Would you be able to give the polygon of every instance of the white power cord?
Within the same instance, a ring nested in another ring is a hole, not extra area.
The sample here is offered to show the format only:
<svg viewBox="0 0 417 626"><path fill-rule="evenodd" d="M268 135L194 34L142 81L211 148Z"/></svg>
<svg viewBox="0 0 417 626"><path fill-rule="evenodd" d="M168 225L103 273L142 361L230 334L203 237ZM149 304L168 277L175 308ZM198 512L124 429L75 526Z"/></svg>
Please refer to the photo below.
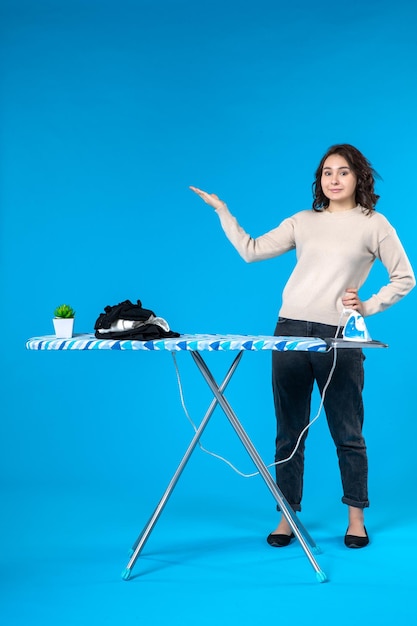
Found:
<svg viewBox="0 0 417 626"><path fill-rule="evenodd" d="M181 403L185 414L187 418L192 426L195 432L198 430L195 424L191 418L185 403L181 378L176 358L175 352L171 352L173 358L179 390ZM255 476L260 472L256 472L252 474L244 474L239 470L229 461L223 457L203 447L200 441L198 441L199 446L201 450L207 454L224 462L225 463L238 474L245 478L249 478Z"/></svg>
<svg viewBox="0 0 417 626"><path fill-rule="evenodd" d="M332 378L336 366L337 358L337 350L334 346L334 354L333 363L327 380L322 392L320 404L316 415L306 426L301 432L298 438L295 446L291 454L286 458L267 465L268 468L287 462L294 456L300 444L302 438L306 431L317 421L321 414L324 404L325 395ZM181 402L184 412L195 432L197 432L197 428L190 416L184 400L183 387L175 353L171 352L174 363ZM243 473L237 468L227 459L203 447L199 440L199 446L201 450L207 454L224 462L239 475L245 478L250 478L260 474L258 471L250 474ZM335 335L336 338L340 328L340 322Z"/></svg>

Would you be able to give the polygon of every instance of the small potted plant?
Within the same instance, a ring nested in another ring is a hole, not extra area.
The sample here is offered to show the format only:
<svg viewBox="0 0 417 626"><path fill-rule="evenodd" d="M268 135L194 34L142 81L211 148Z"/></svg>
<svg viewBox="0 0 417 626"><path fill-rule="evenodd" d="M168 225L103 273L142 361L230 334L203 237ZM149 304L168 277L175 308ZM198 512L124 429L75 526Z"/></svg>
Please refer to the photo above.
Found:
<svg viewBox="0 0 417 626"><path fill-rule="evenodd" d="M54 323L55 333L57 338L71 338L73 335L73 328L74 322L75 312L72 307L66 304L62 304L57 307L54 312L53 325Z"/></svg>

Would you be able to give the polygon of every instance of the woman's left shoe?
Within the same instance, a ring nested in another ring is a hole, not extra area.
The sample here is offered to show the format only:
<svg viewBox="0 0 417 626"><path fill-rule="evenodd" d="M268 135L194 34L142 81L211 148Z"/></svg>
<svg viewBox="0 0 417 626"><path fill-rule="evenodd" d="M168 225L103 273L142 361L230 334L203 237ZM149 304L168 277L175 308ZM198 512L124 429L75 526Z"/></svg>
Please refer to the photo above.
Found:
<svg viewBox="0 0 417 626"><path fill-rule="evenodd" d="M367 533L366 528L364 529L367 536L363 537L347 534L345 535L344 540L345 546L349 548L361 548L366 547L369 543L369 538Z"/></svg>
<svg viewBox="0 0 417 626"><path fill-rule="evenodd" d="M289 545L291 541L294 537L294 533L293 535L292 531L290 535L282 534L274 534L272 533L267 536L267 541L270 546L275 547L285 547Z"/></svg>

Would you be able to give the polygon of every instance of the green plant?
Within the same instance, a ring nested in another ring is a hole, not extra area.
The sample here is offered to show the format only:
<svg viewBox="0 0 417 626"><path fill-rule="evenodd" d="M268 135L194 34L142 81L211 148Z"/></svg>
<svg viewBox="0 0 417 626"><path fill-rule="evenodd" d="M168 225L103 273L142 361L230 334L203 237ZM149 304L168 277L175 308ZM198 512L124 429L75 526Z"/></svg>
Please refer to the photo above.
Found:
<svg viewBox="0 0 417 626"><path fill-rule="evenodd" d="M74 318L75 316L75 312L72 307L66 304L62 304L57 307L54 312L54 317L59 318Z"/></svg>

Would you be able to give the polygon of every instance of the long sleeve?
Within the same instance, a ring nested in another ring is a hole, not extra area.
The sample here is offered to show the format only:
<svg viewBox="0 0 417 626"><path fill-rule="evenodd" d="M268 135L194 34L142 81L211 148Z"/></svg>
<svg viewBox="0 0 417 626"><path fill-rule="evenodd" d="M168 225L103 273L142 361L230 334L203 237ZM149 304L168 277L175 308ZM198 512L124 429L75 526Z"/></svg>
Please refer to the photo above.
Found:
<svg viewBox="0 0 417 626"><path fill-rule="evenodd" d="M363 303L364 316L369 316L382 311L393 305L410 292L416 284L414 273L404 249L394 229L391 227L389 234L382 239L375 253L376 257L382 262L389 275L389 283L381 288L377 293Z"/></svg>
<svg viewBox="0 0 417 626"><path fill-rule="evenodd" d="M292 218L285 219L278 227L257 238L252 238L238 223L235 217L231 214L226 205L222 205L224 206L216 211L220 219L221 225L227 237L243 259L248 263L272 258L281 255L295 247L294 226Z"/></svg>

